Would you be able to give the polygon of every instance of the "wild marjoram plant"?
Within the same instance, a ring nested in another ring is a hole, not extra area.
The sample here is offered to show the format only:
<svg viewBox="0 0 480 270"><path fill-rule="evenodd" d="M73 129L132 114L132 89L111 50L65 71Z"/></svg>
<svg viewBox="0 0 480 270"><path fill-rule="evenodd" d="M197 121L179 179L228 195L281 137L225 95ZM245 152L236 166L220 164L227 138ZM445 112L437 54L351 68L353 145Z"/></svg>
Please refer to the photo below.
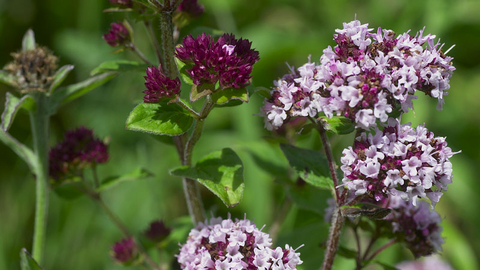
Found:
<svg viewBox="0 0 480 270"><path fill-rule="evenodd" d="M9 92L6 93L5 107L1 117L0 140L12 149L18 156L24 160L35 177L36 187L35 222L33 236L32 258L26 250L22 250L22 267L27 267L34 264L33 259L40 264L43 260L43 251L46 240L46 226L48 207L49 186L48 167L49 118L54 114L60 106L85 94L113 78L116 74L108 72L91 77L84 81L71 85L59 87L74 66L66 65L57 70L57 58L49 49L36 45L33 30L28 30L22 41L22 49L18 52L11 54L14 59L0 71L0 81L15 88L18 92L18 96ZM26 110L30 116L33 149L16 139L8 132L19 110Z"/></svg>
<svg viewBox="0 0 480 270"><path fill-rule="evenodd" d="M53 189L61 198L72 199L85 194L99 204L123 234L124 238L112 246L111 257L119 264L157 269L302 269L302 260L297 246L274 247L275 230L269 235L247 218L237 219L206 216L199 190L199 183L216 195L228 208L239 204L244 193L243 163L233 149L227 148L208 154L193 165L192 154L201 137L206 119L215 108L242 105L254 91L266 98L260 113L265 119L265 127L270 130L292 129L296 132L318 131L325 154L287 144L279 145L298 178L296 182L287 180L289 185L308 184L311 188L332 191L324 217L331 224L328 238L325 243L324 262L316 268L332 269L336 254L355 260L357 270L375 262L385 269L397 269L374 260L377 255L395 243L402 243L418 258L439 252L444 241L441 235L441 216L433 209L452 180L452 165L449 160L454 154L443 137L437 137L423 125L416 127L401 123L401 115L413 108L413 101L419 91L438 100L438 109L442 108L454 68L441 43L434 43L435 36L421 30L414 37L407 32L397 36L392 30L372 29L356 20L345 24L334 35L335 47L325 48L318 64L310 61L279 79L271 91L251 86L253 65L261 59L250 41L217 31L184 37L181 44L176 45L181 28L203 13L204 9L196 0L135 1L129 0L109 0L115 6L105 12L127 12L146 26L157 60L148 59L135 45L133 29L127 21L113 23L104 40L118 52L129 50L136 54L144 63L122 60L106 62L91 72L92 77L81 83L57 88L73 66L56 67L56 57L47 49L36 45L31 30L25 35L22 51L12 54L15 59L0 72L0 80L19 89L19 98L7 92L6 104L1 120L0 139L26 161L36 178L37 194L33 257L24 249L21 254L23 269L39 269L42 262L49 188ZM136 238L102 200L100 193L122 181L134 180L151 176L147 170L139 169L124 175L99 179L96 168L109 160L107 143L95 137L92 130L82 127L65 133L65 139L48 151L48 132L49 118L59 106L82 95L120 73L146 69L144 99L131 112L126 122L126 129L152 134L161 141L175 145L182 166L170 170L171 174L182 178L185 197L193 227L186 239L176 239L182 243L173 256L164 251L173 238L169 227L161 220L153 221L143 234ZM29 112L32 125L33 151L7 133L19 109ZM340 169L336 164L327 133L343 135L356 132L353 144L342 152ZM356 250L341 247L339 252L340 235L344 226L351 228L355 237ZM371 234L368 246L362 248L359 234L360 229ZM161 37L157 38L153 23L159 17ZM375 250L375 245L380 238L391 239ZM201 110L197 112L191 102L204 102ZM150 257L153 248L162 254L157 258ZM182 86L191 85L189 93L181 93ZM302 245L303 250L315 247ZM326 239L318 239L318 245Z"/></svg>

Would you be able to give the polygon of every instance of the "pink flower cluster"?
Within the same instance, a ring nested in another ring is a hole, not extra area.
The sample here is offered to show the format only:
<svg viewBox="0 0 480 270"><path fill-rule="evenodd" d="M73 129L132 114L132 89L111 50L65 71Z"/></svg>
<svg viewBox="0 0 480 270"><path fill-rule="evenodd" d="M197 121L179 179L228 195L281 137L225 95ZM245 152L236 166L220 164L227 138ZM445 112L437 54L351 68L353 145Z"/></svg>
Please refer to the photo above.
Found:
<svg viewBox="0 0 480 270"><path fill-rule="evenodd" d="M315 116L320 112L330 118L335 115L348 117L359 127L367 130L377 126L377 121L386 122L391 112L397 110L404 113L413 108L413 101L417 90L438 99L437 109L441 109L444 102L443 97L448 93L450 76L455 69L451 64L452 58L444 55L441 51L443 44L434 42L435 35L424 35L423 30L412 36L407 32L395 37L394 31L378 29L374 34L367 24L362 24L357 20L343 24L344 29L337 29L334 39L337 44L334 48L330 47L324 50L318 65L310 61L296 70L276 82L270 99L266 101L262 111L268 129L277 128L290 118L297 116Z"/></svg>
<svg viewBox="0 0 480 270"><path fill-rule="evenodd" d="M443 229L440 225L442 219L436 211L432 210L427 202L422 201L416 206L397 197L392 197L389 202L389 206L393 211L386 219L392 222L393 231L408 247L416 258L423 256L427 256L442 250L441 246L444 242L444 241L440 234Z"/></svg>
<svg viewBox="0 0 480 270"><path fill-rule="evenodd" d="M400 124L400 120L391 118L382 131L377 129L374 135L365 132L355 139L354 146L343 150L342 164L341 168L344 173L343 184L356 195L366 194L378 201L387 198L389 194L400 197L405 200L413 200L413 205L417 204L418 197L429 198L433 206L439 201L442 193L452 181L452 165L449 160L454 154L443 137L436 137L422 125L414 129L408 124Z"/></svg>
<svg viewBox="0 0 480 270"><path fill-rule="evenodd" d="M268 234L262 232L250 221L246 219L233 221L232 219L212 218L209 223L201 223L194 229L190 233L186 244L182 246L178 256L178 261L182 268L190 270L203 269L207 270L214 269L239 269L257 269L261 270L276 269L281 270L296 269L296 266L302 263L299 256L300 254L287 245L284 250L280 247L271 250L272 240Z"/></svg>

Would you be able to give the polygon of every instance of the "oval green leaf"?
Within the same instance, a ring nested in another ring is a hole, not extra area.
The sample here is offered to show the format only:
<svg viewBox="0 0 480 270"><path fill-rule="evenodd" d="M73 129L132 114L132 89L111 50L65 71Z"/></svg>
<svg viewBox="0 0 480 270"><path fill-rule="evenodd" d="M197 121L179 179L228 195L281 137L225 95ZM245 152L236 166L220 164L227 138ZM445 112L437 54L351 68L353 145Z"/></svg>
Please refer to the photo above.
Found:
<svg viewBox="0 0 480 270"><path fill-rule="evenodd" d="M55 73L53 82L52 83L49 90L51 92L53 91L64 81L66 77L74 67L73 65L67 65L63 66Z"/></svg>
<svg viewBox="0 0 480 270"><path fill-rule="evenodd" d="M327 160L324 155L316 151L305 149L299 148L291 145L285 144L280 144L281 149L288 160L291 166L298 174L304 181L316 187L323 189L329 190L333 190L333 182L331 178L328 165Z"/></svg>
<svg viewBox="0 0 480 270"><path fill-rule="evenodd" d="M20 108L24 108L28 110L32 110L35 106L35 101L30 95L26 95L19 99L14 95L7 92L6 97L5 107L3 112L1 116L1 128L7 132L13 122L17 112Z"/></svg>
<svg viewBox="0 0 480 270"><path fill-rule="evenodd" d="M130 114L126 123L126 129L131 130L160 135L178 136L184 133L192 126L194 119L190 116L188 112L175 103L168 104L166 100L159 103L142 103L136 106Z"/></svg>
<svg viewBox="0 0 480 270"><path fill-rule="evenodd" d="M123 175L117 176L107 177L109 178L104 179L96 190L98 192L100 192L111 188L122 182L133 181L144 179L153 176L153 174L145 169L141 168L137 168L135 169L129 173Z"/></svg>
<svg viewBox="0 0 480 270"><path fill-rule="evenodd" d="M172 175L194 179L195 179L220 198L227 207L234 207L239 203L243 196L244 189L243 168L243 163L236 153L231 148L225 148L220 151L213 152L202 158L194 167L184 166L174 169L170 172Z"/></svg>
<svg viewBox="0 0 480 270"><path fill-rule="evenodd" d="M219 90L213 93L212 96L212 100L218 105L222 105L227 103L231 100L238 100L243 102L247 102L249 101L248 92L246 88L242 88L238 89L234 88L226 88L228 89Z"/></svg>
<svg viewBox="0 0 480 270"><path fill-rule="evenodd" d="M354 131L355 129L355 124L348 118L341 116L335 116L331 118L322 118L323 123L324 121L324 126L325 130L333 132L336 134L343 135L348 134Z"/></svg>

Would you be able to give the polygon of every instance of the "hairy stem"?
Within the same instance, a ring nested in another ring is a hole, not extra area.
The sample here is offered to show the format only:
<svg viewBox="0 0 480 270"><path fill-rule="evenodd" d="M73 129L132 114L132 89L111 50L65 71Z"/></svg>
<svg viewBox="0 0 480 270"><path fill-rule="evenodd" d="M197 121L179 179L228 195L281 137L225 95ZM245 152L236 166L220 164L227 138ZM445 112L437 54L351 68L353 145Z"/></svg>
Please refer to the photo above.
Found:
<svg viewBox="0 0 480 270"><path fill-rule="evenodd" d="M36 163L33 168L36 179L36 193L35 216L32 255L35 260L40 264L43 262L44 246L45 246L48 208L48 196L49 192L48 187L48 143L49 115L47 110L48 102L48 97L42 93L34 94L36 102L36 111L30 113L30 118L32 130L34 153L36 157Z"/></svg>
<svg viewBox="0 0 480 270"><path fill-rule="evenodd" d="M325 252L323 264L321 270L328 270L332 269L333 262L336 254L339 242L342 227L344 222L340 207L336 206L336 207L333 213L332 218L330 229Z"/></svg>
<svg viewBox="0 0 480 270"><path fill-rule="evenodd" d="M175 46L173 38L173 32L174 28L172 18L172 14L173 10L165 9L161 11L160 18L161 35L162 57L162 63L163 69L168 71L167 73L168 77L172 79L179 76L178 68L177 68L174 57L174 50Z"/></svg>

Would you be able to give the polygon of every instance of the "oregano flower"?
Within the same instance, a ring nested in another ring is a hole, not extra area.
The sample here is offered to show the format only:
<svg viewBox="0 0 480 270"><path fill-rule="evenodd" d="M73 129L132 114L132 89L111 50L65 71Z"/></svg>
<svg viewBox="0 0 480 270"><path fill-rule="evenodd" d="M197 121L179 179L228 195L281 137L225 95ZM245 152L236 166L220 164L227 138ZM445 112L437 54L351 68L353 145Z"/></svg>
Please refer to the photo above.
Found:
<svg viewBox="0 0 480 270"><path fill-rule="evenodd" d="M138 250L133 238L125 238L120 241L115 243L112 247L111 249L112 257L115 261L121 264L128 265L135 261L137 259L138 255Z"/></svg>
<svg viewBox="0 0 480 270"><path fill-rule="evenodd" d="M233 221L232 219L212 218L209 223L200 223L196 228L192 229L187 240L186 244L181 246L180 253L177 257L182 269L187 269L191 270L196 269L258 269L262 270L273 269L296 269L296 266L302 263L298 253L287 244L284 248L278 247L274 249L271 248L272 240L267 233L262 232L250 221L246 219Z"/></svg>
<svg viewBox="0 0 480 270"><path fill-rule="evenodd" d="M51 149L49 153L49 176L55 181L60 181L66 178L79 175L82 170L89 167L93 164L101 164L107 162L109 158L108 151L108 147L104 142L93 135L93 131L84 127L81 127L74 130L68 131L64 134L64 140L53 147Z"/></svg>
<svg viewBox="0 0 480 270"><path fill-rule="evenodd" d="M254 65L259 59L259 52L251 48L251 42L245 39L236 39L233 34L224 34L216 40L204 33L195 38L190 35L184 38L181 46L176 48L176 57L188 66L186 71L196 85L207 84L215 85L217 82L222 89L229 88L242 88L250 84L251 74Z"/></svg>
<svg viewBox="0 0 480 270"><path fill-rule="evenodd" d="M419 198L429 198L433 206L437 203L447 187L452 181L452 165L449 159L455 154L448 145L444 137L437 137L422 125L414 129L408 124L400 124L400 120L391 118L381 132L378 128L374 134L364 132L356 138L353 146L343 150L343 155L341 159L342 164L341 168L344 173L343 183L351 191L358 195L366 195L379 201L391 195L398 196L405 200L413 200L414 206Z"/></svg>
<svg viewBox="0 0 480 270"><path fill-rule="evenodd" d="M163 73L161 65L157 68L153 66L147 68L146 72L147 76L144 76L145 80L145 85L147 90L143 91L144 95L145 93L144 100L145 103L156 103L163 99L172 99L180 94L180 81L178 77L172 80Z"/></svg>
<svg viewBox="0 0 480 270"><path fill-rule="evenodd" d="M103 35L102 37L110 46L115 47L124 45L131 40L130 34L127 28L123 23L119 22L115 23L112 23L108 33Z"/></svg>
<svg viewBox="0 0 480 270"><path fill-rule="evenodd" d="M330 118L335 115L350 118L360 128L368 130L377 126L377 122L385 123L393 111L406 112L413 108L412 100L416 98L416 90L438 99L437 109L441 110L449 83L454 68L451 63L452 58L445 55L442 51L443 44L433 42L436 36L430 34L424 35L424 30L419 31L415 36L411 36L408 31L397 36L392 30L383 30L379 27L375 34L367 24L362 24L357 20L343 24L344 28L335 30L334 40L337 44L334 48L330 46L323 51L319 64L310 61L297 69L291 68L291 73L276 81L270 99L266 100L261 112L265 119L267 129L276 129L289 119L298 116L316 116L320 112Z"/></svg>

